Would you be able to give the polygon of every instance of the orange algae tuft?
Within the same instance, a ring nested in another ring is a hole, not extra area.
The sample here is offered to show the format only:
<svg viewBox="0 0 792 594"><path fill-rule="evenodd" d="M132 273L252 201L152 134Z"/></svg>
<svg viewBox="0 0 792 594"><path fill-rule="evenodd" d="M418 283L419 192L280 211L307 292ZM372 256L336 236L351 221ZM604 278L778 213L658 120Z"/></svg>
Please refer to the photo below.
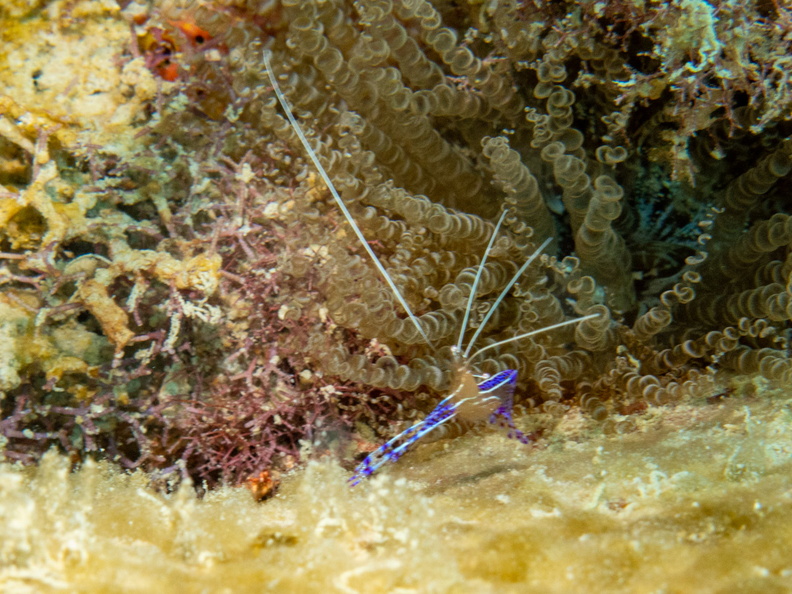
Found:
<svg viewBox="0 0 792 594"><path fill-rule="evenodd" d="M99 322L105 335L115 346L117 351L122 350L129 342L135 333L128 328L129 320L126 312L118 306L108 293L107 287L95 280L88 280L80 288L80 296L86 306Z"/></svg>

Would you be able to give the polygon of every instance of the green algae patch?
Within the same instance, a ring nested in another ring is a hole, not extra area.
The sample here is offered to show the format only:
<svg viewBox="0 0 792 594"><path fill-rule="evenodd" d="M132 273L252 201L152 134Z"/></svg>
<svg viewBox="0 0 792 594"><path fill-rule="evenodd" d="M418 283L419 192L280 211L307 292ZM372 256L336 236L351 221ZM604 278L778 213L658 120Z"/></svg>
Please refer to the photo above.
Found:
<svg viewBox="0 0 792 594"><path fill-rule="evenodd" d="M792 565L786 552L792 544L790 397L776 393L769 397L652 410L629 435L606 437L590 422L568 415L538 447L526 448L491 431L421 448L378 477L350 490L345 482L349 474L326 458L288 476L275 498L257 504L245 489L224 487L198 499L188 483L169 496L150 490L146 474L123 474L105 464L88 463L71 473L67 459L50 452L38 468L0 467L0 588L6 590L101 592L120 587L127 592L261 592L516 592L787 591L792 585Z"/></svg>

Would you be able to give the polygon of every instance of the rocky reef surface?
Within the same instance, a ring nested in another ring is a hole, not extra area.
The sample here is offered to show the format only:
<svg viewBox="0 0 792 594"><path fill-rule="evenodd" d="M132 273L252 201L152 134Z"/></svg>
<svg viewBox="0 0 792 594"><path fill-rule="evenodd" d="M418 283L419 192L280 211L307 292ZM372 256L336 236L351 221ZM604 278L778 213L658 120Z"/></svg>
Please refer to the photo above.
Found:
<svg viewBox="0 0 792 594"><path fill-rule="evenodd" d="M145 473L126 474L107 463L87 463L72 473L68 459L50 452L37 467L0 466L0 586L7 592L105 591L120 588L126 592L527 592L786 592L792 587L792 566L788 553L792 537L791 396L778 392L713 404L701 402L654 410L630 436L603 436L589 419L573 414L550 435L541 449L526 450L496 434L473 435L419 449L388 473L350 491L346 483L348 473L330 459L316 460L285 478L279 494L259 504L244 487L221 487L199 500L189 483L168 496L152 491Z"/></svg>

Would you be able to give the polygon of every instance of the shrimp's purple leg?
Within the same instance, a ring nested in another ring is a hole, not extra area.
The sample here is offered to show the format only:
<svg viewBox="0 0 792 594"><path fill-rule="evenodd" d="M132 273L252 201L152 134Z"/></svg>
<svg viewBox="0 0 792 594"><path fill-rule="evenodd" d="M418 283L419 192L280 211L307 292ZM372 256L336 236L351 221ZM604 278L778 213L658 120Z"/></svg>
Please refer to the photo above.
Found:
<svg viewBox="0 0 792 594"><path fill-rule="evenodd" d="M495 424L507 430L507 437L516 439L525 444L530 443L531 439L515 427L512 416L513 398L518 373L514 370L506 370L497 374L488 380L478 385L482 395L493 394L497 396L500 401L500 406L490 415L490 423Z"/></svg>
<svg viewBox="0 0 792 594"><path fill-rule="evenodd" d="M510 403L509 405L503 405L496 410L490 417L490 423L495 424L507 430L507 437L518 440L522 443L528 445L533 440L515 427L512 416L512 407Z"/></svg>
<svg viewBox="0 0 792 594"><path fill-rule="evenodd" d="M440 402L429 414L426 418L391 439L369 455L357 466L353 475L348 481L353 488L365 478L369 477L387 462L396 462L414 444L420 439L456 415L457 404L451 402L449 397Z"/></svg>

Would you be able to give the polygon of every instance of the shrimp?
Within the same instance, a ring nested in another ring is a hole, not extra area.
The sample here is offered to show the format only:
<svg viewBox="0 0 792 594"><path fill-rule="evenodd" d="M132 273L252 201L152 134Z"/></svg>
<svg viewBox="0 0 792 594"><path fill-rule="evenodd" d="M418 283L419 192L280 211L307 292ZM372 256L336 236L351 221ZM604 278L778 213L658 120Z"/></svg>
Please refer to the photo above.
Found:
<svg viewBox="0 0 792 594"><path fill-rule="evenodd" d="M370 454L358 465L349 481L350 486L355 486L387 463L396 461L420 440L428 442L427 436L433 433L436 439L444 436L435 431L451 421L457 423L463 430L486 421L508 429L507 436L526 444L530 443L530 438L516 428L512 417L513 399L517 378L517 371L512 369L503 370L492 376L477 376L470 370L472 361L488 350L538 334L593 318L599 314L591 314L531 331L488 345L470 355L470 351L479 335L499 305L522 274L548 244L550 240L545 241L531 256L515 274L485 316L463 353L462 344L469 316L482 271L499 228L505 216L505 211L499 219L478 269L472 286L458 340L452 351L457 358L456 371L450 395L441 401L425 418L394 437Z"/></svg>
<svg viewBox="0 0 792 594"><path fill-rule="evenodd" d="M366 457L356 468L348 483L354 487L389 462L395 462L421 440L427 441L427 436L442 437L438 429L454 422L465 428L487 421L498 424L508 429L508 436L527 444L531 440L515 427L512 417L513 397L517 380L517 370L505 369L492 376L476 376L471 370L471 362L488 350L535 335L594 318L600 314L591 314L562 322L521 334L490 344L470 354L475 342L493 314L520 277L552 240L547 239L518 270L489 309L464 351L462 346L477 288L486 262L507 212L505 210L499 218L477 270L468 300L457 343L452 349L456 359L456 370L450 393L422 420L393 437ZM271 66L269 52L264 51L263 61L277 98L298 138L364 250L427 345L436 350L422 326L389 274L371 248L308 141L297 121L277 81Z"/></svg>

